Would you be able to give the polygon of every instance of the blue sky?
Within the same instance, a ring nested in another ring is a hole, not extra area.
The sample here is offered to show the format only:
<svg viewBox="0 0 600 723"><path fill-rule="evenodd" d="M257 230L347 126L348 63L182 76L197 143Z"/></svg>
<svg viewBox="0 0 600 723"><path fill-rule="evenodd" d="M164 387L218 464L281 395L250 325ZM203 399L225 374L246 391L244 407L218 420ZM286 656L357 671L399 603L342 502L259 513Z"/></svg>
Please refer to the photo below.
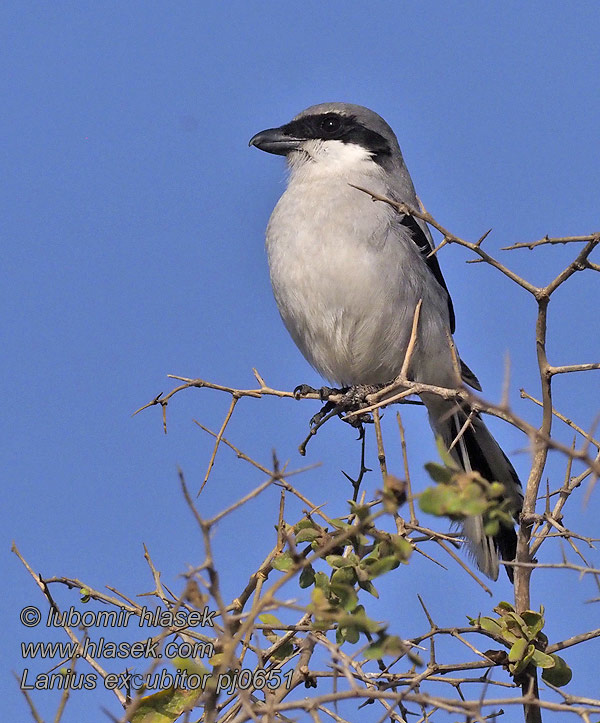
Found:
<svg viewBox="0 0 600 723"><path fill-rule="evenodd" d="M132 418L130 413L171 385L168 372L251 388L255 366L271 386L290 390L300 382L320 383L284 330L271 295L263 241L267 218L284 186L283 162L246 146L255 131L285 122L308 105L334 99L373 107L396 131L418 193L431 213L455 233L473 241L492 226L487 246L535 283L548 281L572 258L572 247L501 253L507 243L598 231L600 24L597 3L355 2L252 3L248 2L42 2L7 0L0 11L3 167L2 202L3 473L4 669L21 670L18 644L26 633L17 620L23 605L42 603L40 594L9 549L13 539L37 572L81 578L97 588L109 583L131 595L153 586L142 556L145 541L165 580L179 590L179 572L202 559L201 540L177 486L178 464L194 490L201 484L213 443L191 420L219 429L230 399L210 390L191 390L175 397L168 409L169 435L164 436L157 408ZM499 399L507 353L512 363L511 402L529 420L538 421L536 408L518 398L519 387L538 396L533 329L536 308L526 294L484 265L465 265L468 253L446 246L439 258L456 307L458 347L492 399ZM359 454L350 429L340 423L327 425L311 444L306 461L296 453L314 406L266 399L241 401L226 435L247 453L268 465L272 449L293 468L320 461L323 466L297 480L308 497L323 498L340 514L350 492L339 470L356 468ZM407 636L424 629L415 594L421 590L442 624L461 624L449 602L456 596L460 618L468 594L471 614L489 610L490 602L454 564L447 573L420 561L386 582L389 602L376 608L383 619L397 618L397 632ZM598 275L580 274L559 293L550 315L550 360L557 364L598 360ZM216 543L226 596L232 597L275 542L270 537L279 499L275 490L219 525ZM565 572L537 577L533 603L555 604L549 635L557 639L597 626L595 607L579 603L598 594L590 580ZM223 448L199 506L209 516L246 492L263 479ZM556 380L555 406L588 428L599 411L599 375ZM425 485L421 463L436 456L423 410L403 410L415 478ZM585 534L597 536L598 502L579 497L568 508L566 523ZM525 438L504 424L490 425L523 476L528 470ZM600 655L597 642L568 658L578 670L570 692L591 694L586 658ZM63 719L71 722L108 701L99 694L75 694ZM393 412L384 419L390 469L402 475ZM3 697L6 719L27 719L20 692L10 681ZM565 464L553 456L549 470L550 487L559 487ZM56 707L56 695L39 694L40 711L49 718ZM508 582L494 586L494 601L511 595ZM373 472L365 486L371 493L381 482ZM61 605L77 604L72 596L60 594ZM570 434L557 425L560 438L569 443ZM575 620L565 611L577 600ZM557 545L549 559L561 559Z"/></svg>

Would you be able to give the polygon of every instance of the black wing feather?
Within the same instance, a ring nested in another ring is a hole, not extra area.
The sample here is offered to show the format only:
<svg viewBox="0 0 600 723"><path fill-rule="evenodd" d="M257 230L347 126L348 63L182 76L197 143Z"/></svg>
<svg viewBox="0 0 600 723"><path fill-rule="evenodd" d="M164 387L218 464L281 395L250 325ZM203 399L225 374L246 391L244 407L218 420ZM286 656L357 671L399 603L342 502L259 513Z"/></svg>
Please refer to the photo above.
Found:
<svg viewBox="0 0 600 723"><path fill-rule="evenodd" d="M436 254L430 256L431 246L426 235L413 216L405 214L400 221L411 233L412 239L418 247L425 262L434 277L447 294L448 302L448 308L451 334L455 332L455 315L451 298L443 276L441 270Z"/></svg>

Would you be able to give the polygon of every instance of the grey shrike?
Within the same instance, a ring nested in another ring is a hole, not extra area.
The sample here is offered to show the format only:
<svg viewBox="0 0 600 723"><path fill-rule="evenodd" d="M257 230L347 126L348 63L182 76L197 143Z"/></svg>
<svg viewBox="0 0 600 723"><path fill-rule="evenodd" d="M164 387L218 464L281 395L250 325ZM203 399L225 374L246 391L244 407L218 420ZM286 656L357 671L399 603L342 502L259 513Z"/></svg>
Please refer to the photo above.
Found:
<svg viewBox="0 0 600 723"><path fill-rule="evenodd" d="M401 214L387 203L375 202L355 185L416 209L419 203L394 132L380 116L365 107L343 103L324 103L307 108L285 125L260 132L249 143L269 153L285 156L289 169L288 185L269 219L266 242L273 291L282 318L293 339L310 364L328 380L344 387L387 384L400 373L409 341L416 305L422 300L417 340L408 375L417 382L452 388L456 387L456 364L448 341L456 323L452 304L436 255L428 255L435 246L427 224L416 217ZM514 516L518 514L523 500L517 473L477 413L450 452L465 471L478 471L486 480L502 482ZM498 577L498 552L505 561L514 560L516 552L515 529L503 527L494 538L485 535L481 517L468 517L462 524L467 543L481 571L494 580ZM433 429L449 448L468 419L469 408L433 394L421 394ZM476 389L481 389L475 375L460 361L463 381ZM512 567L505 568L512 580Z"/></svg>

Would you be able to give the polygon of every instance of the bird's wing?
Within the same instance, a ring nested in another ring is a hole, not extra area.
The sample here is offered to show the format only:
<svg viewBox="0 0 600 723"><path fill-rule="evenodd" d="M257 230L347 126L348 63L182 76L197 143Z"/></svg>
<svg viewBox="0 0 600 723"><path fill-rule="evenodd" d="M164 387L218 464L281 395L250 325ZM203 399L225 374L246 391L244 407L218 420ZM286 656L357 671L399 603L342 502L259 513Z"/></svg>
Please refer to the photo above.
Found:
<svg viewBox="0 0 600 723"><path fill-rule="evenodd" d="M446 292L448 300L448 309L451 333L455 332L455 316L452 301L447 287L437 258L437 254L429 255L433 248L431 237L427 235L416 219L412 215L404 214L400 219L400 223L409 231L412 239L418 248L424 261L438 283Z"/></svg>

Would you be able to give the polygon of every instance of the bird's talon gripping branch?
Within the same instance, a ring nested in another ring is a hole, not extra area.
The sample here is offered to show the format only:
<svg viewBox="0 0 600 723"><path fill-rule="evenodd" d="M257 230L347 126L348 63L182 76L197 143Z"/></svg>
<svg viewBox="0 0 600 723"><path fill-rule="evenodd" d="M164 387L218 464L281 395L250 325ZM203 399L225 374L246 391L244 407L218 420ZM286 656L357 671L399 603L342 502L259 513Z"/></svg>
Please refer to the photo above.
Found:
<svg viewBox="0 0 600 723"><path fill-rule="evenodd" d="M308 394L317 393L318 390L309 385L305 384L300 384L294 388L293 392L295 399L299 400L300 399Z"/></svg>
<svg viewBox="0 0 600 723"><path fill-rule="evenodd" d="M319 425L326 416L330 412L335 409L336 405L332 402L327 402L321 409L321 410L314 415L310 420L309 425L311 428Z"/></svg>
<svg viewBox="0 0 600 723"><path fill-rule="evenodd" d="M320 397L321 401L328 401L330 396L337 394L343 393L343 390L338 389L327 386L323 386L318 390Z"/></svg>

